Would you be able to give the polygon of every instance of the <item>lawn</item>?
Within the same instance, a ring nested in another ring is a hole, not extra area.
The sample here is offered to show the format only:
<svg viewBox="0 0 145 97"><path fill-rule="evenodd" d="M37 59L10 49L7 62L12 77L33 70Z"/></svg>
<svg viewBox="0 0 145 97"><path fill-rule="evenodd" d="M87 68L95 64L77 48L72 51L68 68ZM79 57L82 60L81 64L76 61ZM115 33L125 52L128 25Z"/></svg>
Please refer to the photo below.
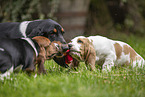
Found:
<svg viewBox="0 0 145 97"><path fill-rule="evenodd" d="M137 68L132 69L134 68L127 67L114 69L110 72L107 73L99 71L92 72L86 69L86 68L83 62L82 62L80 67L76 71L72 70L69 73L68 69L63 68L59 66L52 60L48 61L46 61L45 65L48 71L47 75L40 75L35 78L33 76L29 76L23 72L17 74L13 74L10 76L14 79L13 80L9 80L7 79L2 82L1 80L0 83L0 97L144 97L145 95L145 68L141 69ZM122 36L114 37L116 38L112 37L114 39L121 40L128 43L144 58L145 58L145 38L138 37L131 35L130 37L126 36L120 37Z"/></svg>

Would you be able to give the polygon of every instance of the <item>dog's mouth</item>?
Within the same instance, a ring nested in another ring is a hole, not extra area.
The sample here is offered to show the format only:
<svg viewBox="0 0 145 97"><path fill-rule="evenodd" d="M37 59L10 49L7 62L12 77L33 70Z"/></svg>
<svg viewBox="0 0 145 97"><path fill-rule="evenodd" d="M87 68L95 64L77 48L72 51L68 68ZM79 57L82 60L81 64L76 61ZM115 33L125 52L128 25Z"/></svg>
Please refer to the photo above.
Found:
<svg viewBox="0 0 145 97"><path fill-rule="evenodd" d="M70 50L67 50L65 53L61 54L55 53L50 56L47 56L47 60L54 58L54 57L61 58L65 56L65 62L66 64L70 64L73 60L72 56L68 53L70 53Z"/></svg>
<svg viewBox="0 0 145 97"><path fill-rule="evenodd" d="M70 50L70 53L76 53L81 54L81 52L79 51L74 50Z"/></svg>
<svg viewBox="0 0 145 97"><path fill-rule="evenodd" d="M51 59L55 57L57 53L52 54L51 56L47 56L47 60Z"/></svg>
<svg viewBox="0 0 145 97"><path fill-rule="evenodd" d="M81 58L81 52L79 51L74 50L70 50L70 53L69 53L71 56L79 61L83 60Z"/></svg>
<svg viewBox="0 0 145 97"><path fill-rule="evenodd" d="M61 53L57 53L56 56L57 58L61 58L65 56L65 55Z"/></svg>
<svg viewBox="0 0 145 97"><path fill-rule="evenodd" d="M70 54L70 50L67 50L65 54L65 62L66 64L70 64L73 60L72 56Z"/></svg>
<svg viewBox="0 0 145 97"><path fill-rule="evenodd" d="M50 56L47 56L47 59L51 59L55 57L57 58L61 58L65 56L65 54L61 54L55 53Z"/></svg>

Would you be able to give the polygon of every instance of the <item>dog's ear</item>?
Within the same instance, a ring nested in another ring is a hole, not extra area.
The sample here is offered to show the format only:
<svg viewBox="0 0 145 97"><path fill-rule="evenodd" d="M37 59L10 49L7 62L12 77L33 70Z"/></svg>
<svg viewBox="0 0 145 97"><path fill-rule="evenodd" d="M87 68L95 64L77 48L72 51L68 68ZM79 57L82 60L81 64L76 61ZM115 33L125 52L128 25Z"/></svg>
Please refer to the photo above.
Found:
<svg viewBox="0 0 145 97"><path fill-rule="evenodd" d="M96 55L95 49L92 47L90 47L90 50L89 55L85 62L85 64L90 66L91 68L90 69L94 71L95 69Z"/></svg>
<svg viewBox="0 0 145 97"><path fill-rule="evenodd" d="M45 32L43 32L42 28L38 28L40 27L33 29L32 32L31 31L29 35L26 35L31 38L37 36L43 36Z"/></svg>
<svg viewBox="0 0 145 97"><path fill-rule="evenodd" d="M46 47L52 42L47 38L42 36L37 36L32 38L32 39L36 41L39 45L39 46Z"/></svg>

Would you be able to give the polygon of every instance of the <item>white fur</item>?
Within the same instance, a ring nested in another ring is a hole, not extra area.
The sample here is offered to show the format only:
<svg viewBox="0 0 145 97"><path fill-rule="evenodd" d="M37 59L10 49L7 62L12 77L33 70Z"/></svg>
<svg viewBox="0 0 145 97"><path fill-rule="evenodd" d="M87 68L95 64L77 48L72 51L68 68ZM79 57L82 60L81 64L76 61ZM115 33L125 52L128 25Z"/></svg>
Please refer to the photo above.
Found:
<svg viewBox="0 0 145 97"><path fill-rule="evenodd" d="M54 44L57 49L58 51L59 49L59 44L55 43Z"/></svg>
<svg viewBox="0 0 145 97"><path fill-rule="evenodd" d="M10 79L10 75L13 71L14 67L13 69L13 65L10 69L3 74L0 74L0 79L3 80L4 80L4 77L6 77L6 79Z"/></svg>
<svg viewBox="0 0 145 97"><path fill-rule="evenodd" d="M20 26L20 30L21 34L25 37L27 37L26 34L26 30L29 23L33 21L25 21L21 23Z"/></svg>
<svg viewBox="0 0 145 97"><path fill-rule="evenodd" d="M80 38L86 38L84 36L80 36L78 37L77 37L71 40L71 43L75 45L73 45L73 50L80 51L80 47L81 45L77 43L77 39Z"/></svg>
<svg viewBox="0 0 145 97"><path fill-rule="evenodd" d="M99 36L89 36L91 37L78 36L71 40L72 47L71 49L76 51L79 52L80 52L80 48L81 44L79 43L77 43L77 39L80 38L87 38L92 42L96 52L96 62L98 62L98 63L103 60L104 62L102 66L103 70L111 70L111 66L112 67L116 65L124 65L127 60L129 63L133 60L130 59L130 54L126 55L125 55L123 51L120 57L120 59L117 59L116 53L114 45L116 43L120 44L121 47L122 45L122 49L124 45L128 45L130 47L129 45L125 43L120 41L116 41L109 39L105 37ZM132 67L133 65L133 67L137 66L138 63L138 67L142 67L144 64L144 58L143 60L142 56L140 60L133 61ZM139 55L140 57L140 55L136 53L138 57Z"/></svg>
<svg viewBox="0 0 145 97"><path fill-rule="evenodd" d="M2 48L0 48L0 51L4 51L4 49Z"/></svg>
<svg viewBox="0 0 145 97"><path fill-rule="evenodd" d="M33 21L25 21L21 23L20 26L20 30L21 34L25 37L23 38L21 38L25 40L31 45L35 52L36 56L38 56L38 53L36 49L34 44L31 39L27 38L26 37L27 37L26 34L26 30L29 23Z"/></svg>
<svg viewBox="0 0 145 97"><path fill-rule="evenodd" d="M30 38L21 38L25 40L30 44L34 51L36 55L37 58L38 54L38 53L33 42Z"/></svg>

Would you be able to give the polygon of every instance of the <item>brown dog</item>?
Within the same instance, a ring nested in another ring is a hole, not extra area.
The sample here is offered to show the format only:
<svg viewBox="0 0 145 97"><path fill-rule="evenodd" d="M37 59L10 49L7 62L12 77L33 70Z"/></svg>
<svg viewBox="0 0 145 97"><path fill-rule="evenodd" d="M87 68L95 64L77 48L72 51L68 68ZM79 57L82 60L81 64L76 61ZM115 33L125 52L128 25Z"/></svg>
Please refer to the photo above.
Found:
<svg viewBox="0 0 145 97"><path fill-rule="evenodd" d="M102 67L102 71L111 71L112 67L117 66L122 66L127 65L125 66L131 65L129 66L143 68L144 64L145 66L145 62L143 58L128 44L124 42L112 40L102 36L96 35L98 36L91 36L87 37L81 36L76 37L73 39L72 39L70 43L72 46L70 50L70 53L72 56L73 57L79 61L84 61L89 63L91 67L92 71L95 67L95 62L99 65L103 66ZM92 54L95 57L91 57Z"/></svg>
<svg viewBox="0 0 145 97"><path fill-rule="evenodd" d="M37 42L40 48L40 51L37 58L36 59L36 64L38 64L38 73L41 74L39 73L44 73L45 75L46 72L44 68L44 64L45 60L48 60L54 58L54 56L58 57L64 57L62 56L63 54L63 48L68 48L68 46L69 45L65 44L60 43L62 42L56 41L51 42L48 38L41 36L37 36L31 39L35 40ZM57 55L60 53L62 53L61 56Z"/></svg>
<svg viewBox="0 0 145 97"><path fill-rule="evenodd" d="M79 38L77 41L77 43L73 43L77 45L78 44L81 50L80 51L76 51L73 47L70 49L70 55L76 59L73 59L72 63L70 65L71 69L73 66L73 68L78 67L79 63L79 61L84 61L86 65L86 66L90 66L91 71L92 70L95 70L96 53L93 45L92 42L91 42L87 39Z"/></svg>
<svg viewBox="0 0 145 97"><path fill-rule="evenodd" d="M14 39L1 39L0 42L0 61L0 79L4 80L4 77L8 77L13 71L16 72L17 72L20 70L26 71L28 73L34 72L36 67L36 64L38 64L38 73L46 73L45 69L44 68L44 63L46 59L51 59L55 56L57 57L59 54L59 57L62 57L64 51L65 53L68 48L68 45L66 44L61 44L61 42L57 41L49 42L51 41L47 38L42 36L37 36L32 39L28 38Z"/></svg>

